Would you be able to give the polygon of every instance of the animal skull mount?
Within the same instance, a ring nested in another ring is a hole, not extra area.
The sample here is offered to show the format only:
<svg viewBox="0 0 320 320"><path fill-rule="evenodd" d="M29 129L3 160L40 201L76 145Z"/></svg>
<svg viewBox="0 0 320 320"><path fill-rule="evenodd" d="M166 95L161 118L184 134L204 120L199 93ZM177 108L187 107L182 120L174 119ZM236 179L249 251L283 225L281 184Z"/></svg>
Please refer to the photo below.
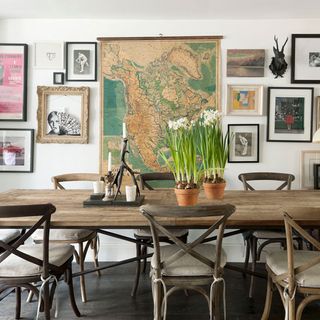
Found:
<svg viewBox="0 0 320 320"><path fill-rule="evenodd" d="M278 40L278 39L275 35L274 38L277 47L273 47L273 51L275 56L273 57L272 58L271 65L270 63L269 68L271 71L275 76L275 78L282 77L286 71L288 65L286 61L285 60L284 48L288 40L288 37L282 47L281 51L279 51Z"/></svg>

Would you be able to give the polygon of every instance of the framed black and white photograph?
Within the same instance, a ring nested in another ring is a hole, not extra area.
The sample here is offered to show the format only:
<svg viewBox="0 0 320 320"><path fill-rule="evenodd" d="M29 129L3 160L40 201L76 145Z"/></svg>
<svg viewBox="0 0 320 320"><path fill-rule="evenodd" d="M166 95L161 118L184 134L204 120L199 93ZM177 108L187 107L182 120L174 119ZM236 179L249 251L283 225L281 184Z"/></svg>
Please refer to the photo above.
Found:
<svg viewBox="0 0 320 320"><path fill-rule="evenodd" d="M54 72L53 75L53 84L62 85L64 84L64 73L62 72Z"/></svg>
<svg viewBox="0 0 320 320"><path fill-rule="evenodd" d="M292 34L292 57L291 80L292 83L320 83L320 34Z"/></svg>
<svg viewBox="0 0 320 320"><path fill-rule="evenodd" d="M66 81L97 81L97 42L66 42Z"/></svg>
<svg viewBox="0 0 320 320"><path fill-rule="evenodd" d="M320 165L320 151L318 150L302 150L300 156L300 188L303 189L313 189L314 187L314 173L315 175L314 169L315 165Z"/></svg>
<svg viewBox="0 0 320 320"><path fill-rule="evenodd" d="M282 142L311 142L312 136L313 106L313 88L289 87L268 87L268 94L267 137L267 141Z"/></svg>
<svg viewBox="0 0 320 320"><path fill-rule="evenodd" d="M34 129L0 129L0 172L33 172L33 163L34 133Z"/></svg>
<svg viewBox="0 0 320 320"><path fill-rule="evenodd" d="M259 162L259 124L228 124L228 136L230 143L228 159L228 163L241 163Z"/></svg>
<svg viewBox="0 0 320 320"><path fill-rule="evenodd" d="M39 42L34 44L34 67L38 69L64 69L64 42Z"/></svg>
<svg viewBox="0 0 320 320"><path fill-rule="evenodd" d="M38 120L38 128L36 141L40 143L88 143L88 128L89 106L89 87L74 87L58 86L54 87L38 86L37 90L38 96L38 110L37 114Z"/></svg>

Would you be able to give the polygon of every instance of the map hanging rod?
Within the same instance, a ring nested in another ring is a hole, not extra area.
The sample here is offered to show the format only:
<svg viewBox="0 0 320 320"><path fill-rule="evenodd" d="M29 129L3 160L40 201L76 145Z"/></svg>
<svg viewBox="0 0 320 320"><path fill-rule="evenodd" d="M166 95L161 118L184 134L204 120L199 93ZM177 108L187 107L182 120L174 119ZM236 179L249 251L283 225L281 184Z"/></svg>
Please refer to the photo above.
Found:
<svg viewBox="0 0 320 320"><path fill-rule="evenodd" d="M129 40L152 40L159 39L168 40L172 40L197 39L203 39L201 40L208 39L223 39L223 36L219 35L214 35L194 36L165 36L161 35L163 36L149 37L151 36L141 37L97 37L97 41L110 41Z"/></svg>

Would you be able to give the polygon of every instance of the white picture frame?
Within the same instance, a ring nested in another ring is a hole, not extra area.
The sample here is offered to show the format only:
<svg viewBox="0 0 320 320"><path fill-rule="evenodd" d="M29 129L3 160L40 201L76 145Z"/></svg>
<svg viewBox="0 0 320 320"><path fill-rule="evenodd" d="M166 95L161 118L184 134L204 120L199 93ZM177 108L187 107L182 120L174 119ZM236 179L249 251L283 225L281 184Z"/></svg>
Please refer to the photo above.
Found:
<svg viewBox="0 0 320 320"><path fill-rule="evenodd" d="M64 42L38 42L34 44L34 67L37 69L64 69Z"/></svg>
<svg viewBox="0 0 320 320"><path fill-rule="evenodd" d="M302 150L300 156L300 188L303 189L313 189L314 187L313 174L314 176L313 169L313 165L316 164L320 164L320 150Z"/></svg>

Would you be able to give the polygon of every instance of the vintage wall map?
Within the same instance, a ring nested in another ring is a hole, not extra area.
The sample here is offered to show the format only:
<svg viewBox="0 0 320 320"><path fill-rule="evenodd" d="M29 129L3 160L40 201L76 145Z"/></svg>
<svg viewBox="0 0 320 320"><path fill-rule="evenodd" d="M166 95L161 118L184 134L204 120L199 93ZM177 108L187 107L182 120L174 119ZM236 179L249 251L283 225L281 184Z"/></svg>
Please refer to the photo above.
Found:
<svg viewBox="0 0 320 320"><path fill-rule="evenodd" d="M103 38L101 42L101 66L102 120L101 155L100 168L102 173L106 173L107 165L106 163L108 152L112 151L112 161L114 165L119 164L120 149L122 134L122 122L126 123L130 151L128 163L135 169L139 169L144 172L159 171L161 162L159 152L166 123L170 119L175 119L185 116L196 118L203 109L215 107L220 109L220 78L219 74L220 52L220 37L179 37L164 38Z"/></svg>

